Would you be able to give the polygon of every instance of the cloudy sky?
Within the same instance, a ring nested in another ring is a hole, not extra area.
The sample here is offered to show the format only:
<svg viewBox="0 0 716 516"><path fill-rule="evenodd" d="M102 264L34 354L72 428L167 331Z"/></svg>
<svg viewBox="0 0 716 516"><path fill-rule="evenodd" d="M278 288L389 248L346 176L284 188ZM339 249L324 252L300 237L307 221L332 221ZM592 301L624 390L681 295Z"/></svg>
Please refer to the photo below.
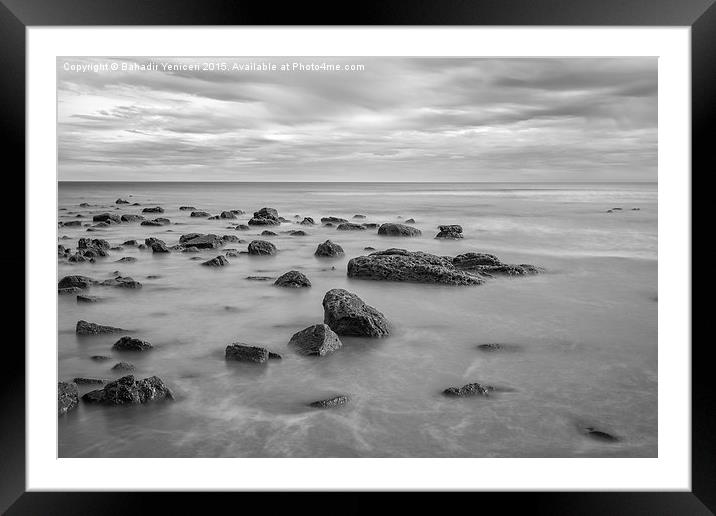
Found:
<svg viewBox="0 0 716 516"><path fill-rule="evenodd" d="M657 168L657 58L551 59L377 58L287 58L111 58L58 58L58 136L59 180L328 181L655 181ZM295 70L294 64L363 65L363 70ZM162 65L200 65L205 62L224 63L227 70L167 70ZM276 65L276 70L246 70L259 63ZM151 63L155 69L121 70Z"/></svg>

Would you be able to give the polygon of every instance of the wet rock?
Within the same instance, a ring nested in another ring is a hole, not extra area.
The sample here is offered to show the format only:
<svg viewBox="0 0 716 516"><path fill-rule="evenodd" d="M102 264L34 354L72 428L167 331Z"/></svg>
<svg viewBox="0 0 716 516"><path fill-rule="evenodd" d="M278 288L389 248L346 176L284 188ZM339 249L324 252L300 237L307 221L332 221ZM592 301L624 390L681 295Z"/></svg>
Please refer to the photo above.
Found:
<svg viewBox="0 0 716 516"><path fill-rule="evenodd" d="M494 391L494 387L490 386L482 385L478 383L471 383L460 387L450 387L442 391L444 395L452 397L469 397L478 395L483 396L488 396L490 392Z"/></svg>
<svg viewBox="0 0 716 516"><path fill-rule="evenodd" d="M507 275L511 276L537 274L544 271L540 268L529 264L507 264L503 263L494 255L483 253L476 253L472 252L462 254L455 257L452 260L453 265L459 269L476 273L486 276L499 275Z"/></svg>
<svg viewBox="0 0 716 516"><path fill-rule="evenodd" d="M279 354L274 352L270 352L270 350L268 356L269 360L281 360L282 358L283 357Z"/></svg>
<svg viewBox="0 0 716 516"><path fill-rule="evenodd" d="M404 223L409 224L414 224L416 223L414 219L412 218L410 218L404 221L406 222Z"/></svg>
<svg viewBox="0 0 716 516"><path fill-rule="evenodd" d="M153 253L171 253L170 249L167 248L166 243L158 239L156 239L149 244L148 244L150 248L151 248Z"/></svg>
<svg viewBox="0 0 716 516"><path fill-rule="evenodd" d="M58 415L64 415L76 408L79 404L79 399L77 385L73 383L63 382L58 382Z"/></svg>
<svg viewBox="0 0 716 516"><path fill-rule="evenodd" d="M85 276L77 275L70 275L62 278L58 283L58 288L72 288L83 289L87 288L96 283L96 281L91 278Z"/></svg>
<svg viewBox="0 0 716 516"><path fill-rule="evenodd" d="M112 357L101 355L94 355L89 358L95 361L104 361L112 359L110 358Z"/></svg>
<svg viewBox="0 0 716 516"><path fill-rule="evenodd" d="M221 218L217 215L213 216L208 217L208 220L218 220Z"/></svg>
<svg viewBox="0 0 716 516"><path fill-rule="evenodd" d="M219 256L204 262L200 265L214 267L218 267L225 266L229 264L229 262L224 256L220 255Z"/></svg>
<svg viewBox="0 0 716 516"><path fill-rule="evenodd" d="M249 276L245 278L246 280L255 281L268 281L273 280L273 277L267 276Z"/></svg>
<svg viewBox="0 0 716 516"><path fill-rule="evenodd" d="M583 434L595 440L606 442L618 442L620 439L612 434L605 432L594 427L589 426L583 428L582 431Z"/></svg>
<svg viewBox="0 0 716 516"><path fill-rule="evenodd" d="M158 206L154 207L148 207L143 209L142 212L145 213L164 213L164 209Z"/></svg>
<svg viewBox="0 0 716 516"><path fill-rule="evenodd" d="M632 208L631 211L640 211L640 208L636 207L634 208Z"/></svg>
<svg viewBox="0 0 716 516"><path fill-rule="evenodd" d="M385 223L380 226L378 230L378 235L389 236L395 236L410 237L419 236L423 233L419 229L408 226L403 224L389 223Z"/></svg>
<svg viewBox="0 0 716 516"><path fill-rule="evenodd" d="M311 286L309 279L302 273L296 270L292 270L280 276L274 283L274 285L282 287L298 288Z"/></svg>
<svg viewBox="0 0 716 516"><path fill-rule="evenodd" d="M104 213L101 214L95 215L93 217L93 222L105 222L109 223L113 222L118 224L121 223L121 217L116 214Z"/></svg>
<svg viewBox="0 0 716 516"><path fill-rule="evenodd" d="M264 207L256 212L254 212L252 219L247 223L250 225L280 225L281 221L280 222L278 212L276 209Z"/></svg>
<svg viewBox="0 0 716 516"><path fill-rule="evenodd" d="M142 226L163 226L168 225L170 224L170 220L166 218L155 218L157 219L149 220L144 220L139 224Z"/></svg>
<svg viewBox="0 0 716 516"><path fill-rule="evenodd" d="M63 295L75 294L79 292L81 292L82 289L78 287L66 287L64 288L58 288L58 294Z"/></svg>
<svg viewBox="0 0 716 516"><path fill-rule="evenodd" d="M265 363L269 358L269 353L267 349L255 346L251 346L241 343L233 343L226 347L225 354L225 359L229 360L258 363Z"/></svg>
<svg viewBox="0 0 716 516"><path fill-rule="evenodd" d="M225 242L240 243L241 241L239 238L234 235L222 235L221 240Z"/></svg>
<svg viewBox="0 0 716 516"><path fill-rule="evenodd" d="M126 372L135 370L135 367L132 363L122 361L117 363L111 368L114 371Z"/></svg>
<svg viewBox="0 0 716 516"><path fill-rule="evenodd" d="M127 288L134 289L141 288L142 284L130 277L117 276L117 277L103 281L99 284L102 286L106 286L122 288Z"/></svg>
<svg viewBox="0 0 716 516"><path fill-rule="evenodd" d="M77 295L76 299L77 303L92 303L99 302L100 298L93 296Z"/></svg>
<svg viewBox="0 0 716 516"><path fill-rule="evenodd" d="M342 223L338 225L336 229L338 230L345 231L365 230L367 229L363 225L351 223L345 222L347 223Z"/></svg>
<svg viewBox="0 0 716 516"><path fill-rule="evenodd" d="M110 226L111 225L105 222L100 222L98 223L93 225L92 228L105 228ZM90 229L87 230L90 231Z"/></svg>
<svg viewBox="0 0 716 516"><path fill-rule="evenodd" d="M114 381L107 383L103 389L92 391L82 396L82 400L89 403L95 403L114 406L121 405L135 405L164 400L173 400L174 397L171 391L158 376L154 376L140 380L136 380L133 375L128 375Z"/></svg>
<svg viewBox="0 0 716 516"><path fill-rule="evenodd" d="M126 335L113 344L112 349L123 351L144 351L154 348L149 342L141 340L140 339L127 336Z"/></svg>
<svg viewBox="0 0 716 516"><path fill-rule="evenodd" d="M113 333L118 332L122 332L127 331L120 328L109 326L88 322L84 320L79 320L76 324L76 334L81 335L96 335Z"/></svg>
<svg viewBox="0 0 716 516"><path fill-rule="evenodd" d="M365 215L359 214L355 214L353 217L353 219L365 219L366 217Z"/></svg>
<svg viewBox="0 0 716 516"><path fill-rule="evenodd" d="M335 257L344 255L344 250L340 245L336 244L329 240L326 240L325 242L318 245L314 255L321 257Z"/></svg>
<svg viewBox="0 0 716 516"><path fill-rule="evenodd" d="M313 218L309 217L304 217L303 220L298 224L305 225L315 225L315 222Z"/></svg>
<svg viewBox="0 0 716 516"><path fill-rule="evenodd" d="M294 231L290 231L289 234L291 236L306 236L307 234L307 233L301 230L292 230Z"/></svg>
<svg viewBox="0 0 716 516"><path fill-rule="evenodd" d="M196 209L195 207L191 206L180 206L179 209L179 211L195 211Z"/></svg>
<svg viewBox="0 0 716 516"><path fill-rule="evenodd" d="M323 217L320 219L322 223L327 224L325 223L337 224L344 223L348 223L348 220L342 218L330 216L331 217Z"/></svg>
<svg viewBox="0 0 716 516"><path fill-rule="evenodd" d="M434 238L441 239L456 239L463 238L462 231L463 233L463 228L459 225L438 225L440 231Z"/></svg>
<svg viewBox="0 0 716 516"><path fill-rule="evenodd" d="M123 257L116 261L116 263L132 263L137 261L137 258L133 257L130 257L126 256L128 257Z"/></svg>
<svg viewBox="0 0 716 516"><path fill-rule="evenodd" d="M233 210L228 210L232 213L236 215L242 215L246 213L243 210L239 209L231 209Z"/></svg>
<svg viewBox="0 0 716 516"><path fill-rule="evenodd" d="M121 216L121 221L129 223L134 222L142 221L146 218L140 215L130 214L125 214Z"/></svg>
<svg viewBox="0 0 716 516"><path fill-rule="evenodd" d="M260 240L253 240L248 246L248 254L253 255L274 255L277 253L277 249L275 245L269 242Z"/></svg>
<svg viewBox="0 0 716 516"><path fill-rule="evenodd" d="M452 263L450 257L442 257L418 251L412 252L402 249L389 249L384 251L374 252L367 256L362 256L351 259L348 263L347 272L349 277L362 279L405 282L431 283L451 285L477 285L483 283L484 279L478 275L458 269Z"/></svg>
<svg viewBox="0 0 716 516"><path fill-rule="evenodd" d="M370 247L364 247L364 250L369 251L375 251L375 249L376 248L368 246Z"/></svg>
<svg viewBox="0 0 716 516"><path fill-rule="evenodd" d="M195 247L201 249L214 249L224 246L226 242L216 235L214 234L199 234L191 233L193 234L183 235L180 238L180 242L186 247Z"/></svg>
<svg viewBox="0 0 716 516"><path fill-rule="evenodd" d="M188 247L183 248L181 252L186 253L197 253L201 251L196 247L190 246Z"/></svg>
<svg viewBox="0 0 716 516"><path fill-rule="evenodd" d="M115 204L130 204L129 201L120 198L115 201Z"/></svg>
<svg viewBox="0 0 716 516"><path fill-rule="evenodd" d="M328 408L335 408L344 405L350 401L349 397L345 395L340 395L328 399L316 401L309 404L310 407L323 409Z"/></svg>
<svg viewBox="0 0 716 516"><path fill-rule="evenodd" d="M335 351L340 348L342 344L337 334L326 324L317 324L304 329L294 334L289 341L289 345L299 353L305 355L310 355L325 356Z"/></svg>
<svg viewBox="0 0 716 516"><path fill-rule="evenodd" d="M390 334L388 322L384 315L373 307L367 304L355 294L342 289L332 289L325 294L322 304L324 309L324 321L337 335L349 335L373 337L384 337Z"/></svg>
<svg viewBox="0 0 716 516"><path fill-rule="evenodd" d="M262 230L261 236L276 236L278 235L274 232L269 230L264 230L263 232Z"/></svg>
<svg viewBox="0 0 716 516"><path fill-rule="evenodd" d="M250 228L248 225L244 224L239 224L233 229L238 230L243 230L241 231L249 230Z"/></svg>
<svg viewBox="0 0 716 516"><path fill-rule="evenodd" d="M106 380L103 379L93 378L78 377L73 379L73 382L78 385L84 385L101 384L105 383Z"/></svg>
<svg viewBox="0 0 716 516"><path fill-rule="evenodd" d="M77 220L73 220L75 221L68 221L59 223L61 227L78 227L82 225L82 222Z"/></svg>
<svg viewBox="0 0 716 516"><path fill-rule="evenodd" d="M235 219L238 217L231 211L222 211L220 215L220 218L223 219Z"/></svg>
<svg viewBox="0 0 716 516"><path fill-rule="evenodd" d="M203 211L193 211L190 215L191 217L204 218L212 216L210 214L210 213Z"/></svg>
<svg viewBox="0 0 716 516"><path fill-rule="evenodd" d="M289 220L281 216L279 216L278 219L280 222L284 222L286 223L290 222Z"/></svg>
<svg viewBox="0 0 716 516"><path fill-rule="evenodd" d="M137 246L138 244L137 240L128 240L122 243L123 246Z"/></svg>
<svg viewBox="0 0 716 516"><path fill-rule="evenodd" d="M75 254L68 257L68 262L73 263L80 263L88 261L89 260L82 255L78 253L75 253Z"/></svg>
<svg viewBox="0 0 716 516"><path fill-rule="evenodd" d="M108 250L111 246L107 240L101 239L80 238L78 241L78 249L82 251L87 250L93 250L99 252ZM107 254L100 254L101 257Z"/></svg>

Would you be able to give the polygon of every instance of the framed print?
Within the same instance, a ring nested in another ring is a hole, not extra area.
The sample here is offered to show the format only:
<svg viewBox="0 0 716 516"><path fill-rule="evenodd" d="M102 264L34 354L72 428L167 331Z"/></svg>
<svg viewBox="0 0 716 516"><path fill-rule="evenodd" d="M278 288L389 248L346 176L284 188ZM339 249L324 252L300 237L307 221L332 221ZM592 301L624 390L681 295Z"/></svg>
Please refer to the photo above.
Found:
<svg viewBox="0 0 716 516"><path fill-rule="evenodd" d="M714 506L713 413L707 348L691 340L691 168L714 166L707 144L713 96L716 9L708 2L599 5L578 1L565 10L551 2L420 3L411 9L376 6L347 19L317 9L262 12L252 3L200 5L189 3L3 2L5 144L24 180L26 235L25 256L8 256L6 267L25 271L25 350L8 361L2 458L3 508L8 514L125 511L143 507L147 491L253 497L261 490L292 506L300 491L346 493L354 513L378 503L375 492L410 492L416 504L427 507L422 491L472 497L503 508L527 504L539 514L710 514Z"/></svg>

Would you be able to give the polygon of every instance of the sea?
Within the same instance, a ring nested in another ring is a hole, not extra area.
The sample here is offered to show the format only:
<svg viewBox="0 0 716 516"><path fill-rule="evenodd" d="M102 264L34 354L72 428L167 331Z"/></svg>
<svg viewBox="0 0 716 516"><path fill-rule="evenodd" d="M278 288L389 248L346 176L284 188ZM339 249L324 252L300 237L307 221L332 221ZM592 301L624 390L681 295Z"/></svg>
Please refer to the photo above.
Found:
<svg viewBox="0 0 716 516"><path fill-rule="evenodd" d="M170 246L190 232L236 235L244 241L196 254L176 252L160 255L128 245L93 263L58 262L58 278L75 273L103 281L118 273L143 283L141 290L93 286L88 293L101 299L98 303L78 303L74 295L58 295L58 382L87 377L111 380L123 375L110 369L118 360L134 363L136 378L159 376L172 390L176 400L129 407L112 407L83 404L59 420L58 451L59 457L657 457L657 183L366 183L58 182L58 221L82 220L83 227L58 227L58 244L75 248L79 237L103 238L116 247L131 239L160 238ZM449 286L350 279L345 273L348 259L370 253L363 248L401 248L451 257L464 252L490 252L505 262L543 267L545 273L520 277L496 277L478 286ZM323 321L322 296L332 288L346 288L383 313L391 323L392 335L381 339L342 337L343 348L323 358L296 355L286 344L294 333ZM423 235L411 238L379 236L376 230L342 231L320 224L320 217L334 216L352 220L358 213L358 223L403 222L411 217ZM110 348L120 335L77 336L74 327L80 319L130 330L130 335L152 342L154 349L141 353L119 353ZM155 228L127 222L87 232L95 213L137 213L149 206L161 206L172 224ZM263 365L225 361L224 349L234 341L264 347L283 356ZM279 250L276 256L231 256L226 267L204 267L199 264L232 248L242 252L255 239L272 241ZM252 276L276 277L290 270L302 271L311 281L311 288L291 289L245 278ZM289 221L279 226L235 230L262 207L274 208ZM488 397L448 398L443 389L475 382L499 388ZM190 206L215 214L236 208L247 212L234 221L193 218L179 206ZM345 249L345 256L328 260L313 256L317 245L329 239ZM351 401L338 409L314 409L308 403L344 393ZM461 224L465 238L457 240L434 239L440 224ZM612 442L591 438L583 429L594 428L618 438ZM485 352L479 344L504 344L502 351ZM297 225L304 216L316 219L317 226ZM307 236L289 236L293 229L303 229ZM259 236L263 229L274 230L278 236ZM127 255L138 259L132 263L116 262ZM98 387L80 385L80 395ZM109 355L111 360L95 361L93 355ZM119 197L131 204L114 204Z"/></svg>

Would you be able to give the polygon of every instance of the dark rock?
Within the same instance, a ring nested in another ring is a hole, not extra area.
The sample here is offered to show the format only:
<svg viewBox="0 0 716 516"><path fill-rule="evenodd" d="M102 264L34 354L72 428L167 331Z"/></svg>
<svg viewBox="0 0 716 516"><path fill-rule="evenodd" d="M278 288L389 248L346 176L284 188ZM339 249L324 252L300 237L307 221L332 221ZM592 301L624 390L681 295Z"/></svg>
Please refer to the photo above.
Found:
<svg viewBox="0 0 716 516"><path fill-rule="evenodd" d="M62 295L75 294L79 292L81 292L82 289L78 287L66 287L64 288L58 288L58 294Z"/></svg>
<svg viewBox="0 0 716 516"><path fill-rule="evenodd" d="M106 334L118 332L122 332L127 331L120 328L96 324L97 323L91 323L84 320L79 320L76 325L76 334L81 335L93 335Z"/></svg>
<svg viewBox="0 0 716 516"><path fill-rule="evenodd" d="M333 227L334 225L333 223L329 222L328 222L323 225L326 227Z"/></svg>
<svg viewBox="0 0 716 516"><path fill-rule="evenodd" d="M292 230L294 231L290 231L289 234L291 236L306 236L307 234L307 233L301 230Z"/></svg>
<svg viewBox="0 0 716 516"><path fill-rule="evenodd" d="M410 218L404 221L406 222L404 223L409 224L415 224L415 220L412 218Z"/></svg>
<svg viewBox="0 0 716 516"><path fill-rule="evenodd" d="M164 242L158 239L155 239L151 244L147 244L151 247L153 253L170 253L170 250L169 250Z"/></svg>
<svg viewBox="0 0 716 516"><path fill-rule="evenodd" d="M133 257L123 257L118 260L115 262L122 263L132 263L137 261L137 258Z"/></svg>
<svg viewBox="0 0 716 516"><path fill-rule="evenodd" d="M278 219L281 222L290 222L289 220L281 216L279 216Z"/></svg>
<svg viewBox="0 0 716 516"><path fill-rule="evenodd" d="M129 201L120 198L115 201L115 204L130 204Z"/></svg>
<svg viewBox="0 0 716 516"><path fill-rule="evenodd" d="M269 242L260 240L253 240L248 246L248 254L253 255L274 255L277 253L277 249L275 245Z"/></svg>
<svg viewBox="0 0 716 516"><path fill-rule="evenodd" d="M379 227L380 226L376 223L362 223L364 224L360 224L367 229L374 229Z"/></svg>
<svg viewBox="0 0 716 516"><path fill-rule="evenodd" d="M252 219L247 223L250 225L280 225L281 221L279 219L278 211L272 208L263 208L258 211L254 213Z"/></svg>
<svg viewBox="0 0 716 516"><path fill-rule="evenodd" d="M217 215L213 216L208 217L208 220L218 220L221 218Z"/></svg>
<svg viewBox="0 0 716 516"><path fill-rule="evenodd" d="M239 209L231 209L233 210L228 210L232 213L236 215L242 215L246 213L243 210Z"/></svg>
<svg viewBox="0 0 716 516"><path fill-rule="evenodd" d="M106 380L95 378L89 378L79 377L73 379L73 382L78 385L103 384Z"/></svg>
<svg viewBox="0 0 716 516"><path fill-rule="evenodd" d="M91 205L89 203L85 202L79 204L80 207L90 207Z"/></svg>
<svg viewBox="0 0 716 516"><path fill-rule="evenodd" d="M73 220L75 221L70 221L62 222L60 225L63 227L78 227L82 225L82 222L77 220Z"/></svg>
<svg viewBox="0 0 716 516"><path fill-rule="evenodd" d="M353 216L353 219L365 219L366 217L366 216L361 214L357 214Z"/></svg>
<svg viewBox="0 0 716 516"><path fill-rule="evenodd" d="M445 284L450 285L477 285L483 283L484 279L478 275L458 269L452 264L450 258L442 257L418 251L412 252L401 249L389 249L385 251L374 252L367 256L362 256L351 259L348 263L347 272L349 277L374 280Z"/></svg>
<svg viewBox="0 0 716 516"><path fill-rule="evenodd" d="M117 277L107 280L101 282L100 285L104 286L108 286L122 288L129 288L134 289L141 288L142 284L130 277L117 276Z"/></svg>
<svg viewBox="0 0 716 516"><path fill-rule="evenodd" d="M110 226L111 225L105 222L100 222L98 223L93 225L92 228L105 228ZM87 230L90 231L90 229Z"/></svg>
<svg viewBox="0 0 716 516"><path fill-rule="evenodd" d="M337 334L326 324L317 324L304 329L294 334L289 341L289 346L292 346L299 353L305 355L310 355L325 356L335 351L340 348L342 344Z"/></svg>
<svg viewBox="0 0 716 516"><path fill-rule="evenodd" d="M484 386L478 383L472 383L459 387L451 387L444 390L443 394L447 396L456 397L468 397L477 395L488 396L490 392L495 390L492 386Z"/></svg>
<svg viewBox="0 0 716 516"><path fill-rule="evenodd" d="M128 336L124 336L117 341L113 346L112 349L123 351L144 351L154 348L149 342Z"/></svg>
<svg viewBox="0 0 716 516"><path fill-rule="evenodd" d="M200 218L210 217L210 213L203 211L194 211L189 215L192 217L202 217Z"/></svg>
<svg viewBox="0 0 716 516"><path fill-rule="evenodd" d="M201 251L196 247L190 246L188 247L183 248L181 252L186 253L196 253Z"/></svg>
<svg viewBox="0 0 716 516"><path fill-rule="evenodd" d="M68 257L68 261L72 263L80 263L88 261L89 260L82 255L78 253L75 253L75 254Z"/></svg>
<svg viewBox="0 0 716 516"><path fill-rule="evenodd" d="M163 226L168 225L170 224L170 220L165 218L155 218L157 219L149 220L144 220L139 224L142 226Z"/></svg>
<svg viewBox="0 0 716 516"><path fill-rule="evenodd" d="M631 211L640 211L640 208L636 207L637 208L632 208Z"/></svg>
<svg viewBox="0 0 716 516"><path fill-rule="evenodd" d="M269 358L269 353L267 349L255 346L251 346L241 343L234 343L226 347L225 354L226 360L231 360L258 363L265 363Z"/></svg>
<svg viewBox="0 0 716 516"><path fill-rule="evenodd" d="M462 231L463 233L463 228L459 225L438 225L440 231L434 238L441 239L456 239L463 238Z"/></svg>
<svg viewBox="0 0 716 516"><path fill-rule="evenodd" d="M245 278L246 280L255 281L268 281L273 280L273 277L265 276L249 276Z"/></svg>
<svg viewBox="0 0 716 516"><path fill-rule="evenodd" d="M224 246L226 242L216 235L214 234L189 234L180 236L180 243L187 247L195 247L201 249L214 249Z"/></svg>
<svg viewBox="0 0 716 516"><path fill-rule="evenodd" d="M112 358L108 356L98 355L94 355L89 358L96 361L104 361L109 360Z"/></svg>
<svg viewBox="0 0 716 516"><path fill-rule="evenodd" d="M277 236L277 234L275 232L267 230L263 230L265 231L262 231L261 236Z"/></svg>
<svg viewBox="0 0 716 516"><path fill-rule="evenodd" d="M373 337L384 337L390 334L388 322L383 314L371 306L367 304L356 295L343 289L332 289L325 294L322 304L324 309L324 321L337 335L351 335Z"/></svg>
<svg viewBox="0 0 716 516"><path fill-rule="evenodd" d="M586 427L582 430L585 435L593 439L605 442L618 442L620 439L612 434L602 431L590 426L591 427Z"/></svg>
<svg viewBox="0 0 716 516"><path fill-rule="evenodd" d="M321 257L335 257L344 255L344 250L340 245L336 244L329 240L326 240L325 242L318 245L314 255Z"/></svg>
<svg viewBox="0 0 716 516"><path fill-rule="evenodd" d="M321 220L322 223L333 223L337 224L344 223L348 223L348 220L342 218L330 216L331 217L322 217Z"/></svg>
<svg viewBox="0 0 716 516"><path fill-rule="evenodd" d="M77 303L94 303L99 301L99 298L94 296L77 295L76 299Z"/></svg>
<svg viewBox="0 0 716 516"><path fill-rule="evenodd" d="M347 231L362 230L366 230L366 228L362 225L351 223L345 222L347 223L341 223L337 226L336 230Z"/></svg>
<svg viewBox="0 0 716 516"><path fill-rule="evenodd" d="M138 245L138 244L137 240L130 240L123 242L122 246L123 245L130 246L134 246Z"/></svg>
<svg viewBox="0 0 716 516"><path fill-rule="evenodd" d="M119 215L107 213L101 213L103 214L93 215L93 222L108 222L121 223L121 219Z"/></svg>
<svg viewBox="0 0 716 516"><path fill-rule="evenodd" d="M158 206L156 207L148 207L143 209L142 212L145 213L164 213L164 209Z"/></svg>
<svg viewBox="0 0 716 516"><path fill-rule="evenodd" d="M135 366L133 364L126 362L123 361L116 363L111 369L115 371L119 371L126 372L135 370Z"/></svg>
<svg viewBox="0 0 716 516"><path fill-rule="evenodd" d="M292 270L280 276L274 283L274 285L282 287L300 288L301 287L310 287L311 284L308 278L302 273L298 271Z"/></svg>
<svg viewBox="0 0 716 516"><path fill-rule="evenodd" d="M309 217L305 217L299 224L304 225L315 225L315 222L313 218Z"/></svg>
<svg viewBox="0 0 716 516"><path fill-rule="evenodd" d="M88 277L79 275L64 276L58 283L58 288L73 288L84 289L96 283L96 281Z"/></svg>
<svg viewBox="0 0 716 516"><path fill-rule="evenodd" d="M369 251L375 251L375 248L371 247L364 247L364 250Z"/></svg>
<svg viewBox="0 0 716 516"><path fill-rule="evenodd" d="M90 403L97 403L105 405L134 405L163 400L173 400L174 396L170 390L161 379L155 376L140 380L135 380L134 375L128 375L114 381L107 383L103 389L92 391L82 396L83 401Z"/></svg>
<svg viewBox="0 0 716 516"><path fill-rule="evenodd" d="M316 401L309 404L310 407L317 408L333 408L338 407L344 405L349 402L349 397L345 395L340 395L328 399Z"/></svg>
<svg viewBox="0 0 716 516"><path fill-rule="evenodd" d="M79 399L77 385L73 383L63 382L58 382L58 415L63 415L76 408L79 404Z"/></svg>
<svg viewBox="0 0 716 516"><path fill-rule="evenodd" d="M269 360L281 360L282 358L283 357L279 354L274 352L270 352L270 350L268 356Z"/></svg>
<svg viewBox="0 0 716 516"><path fill-rule="evenodd" d="M246 231L244 230L249 230L250 228L248 225L244 224L239 224L233 229L237 230L241 230Z"/></svg>
<svg viewBox="0 0 716 516"><path fill-rule="evenodd" d="M529 264L507 264L503 263L494 255L483 253L476 253L472 252L462 254L455 257L452 260L453 265L461 270L469 271L481 274L486 276L499 275L507 275L511 276L537 274L544 271L540 268Z"/></svg>
<svg viewBox="0 0 716 516"><path fill-rule="evenodd" d="M225 242L240 243L241 241L239 238L234 235L222 235L221 240Z"/></svg>
<svg viewBox="0 0 716 516"><path fill-rule="evenodd" d="M223 219L235 219L237 218L235 214L231 211L223 211L222 213L221 211L220 218Z"/></svg>
<svg viewBox="0 0 716 516"><path fill-rule="evenodd" d="M224 257L224 256L220 255L219 256L204 262L200 265L206 266L217 267L225 266L229 264L228 260Z"/></svg>
<svg viewBox="0 0 716 516"><path fill-rule="evenodd" d="M385 223L380 226L378 230L378 235L391 236L395 236L410 237L419 236L423 233L419 229L409 226L401 224L389 223Z"/></svg>
<svg viewBox="0 0 716 516"><path fill-rule="evenodd" d="M105 251L111 247L110 243L107 240L101 239L79 238L78 241L78 249L83 250L89 249Z"/></svg>
<svg viewBox="0 0 716 516"><path fill-rule="evenodd" d="M195 211L196 209L195 207L191 206L180 206L179 209L181 211Z"/></svg>

